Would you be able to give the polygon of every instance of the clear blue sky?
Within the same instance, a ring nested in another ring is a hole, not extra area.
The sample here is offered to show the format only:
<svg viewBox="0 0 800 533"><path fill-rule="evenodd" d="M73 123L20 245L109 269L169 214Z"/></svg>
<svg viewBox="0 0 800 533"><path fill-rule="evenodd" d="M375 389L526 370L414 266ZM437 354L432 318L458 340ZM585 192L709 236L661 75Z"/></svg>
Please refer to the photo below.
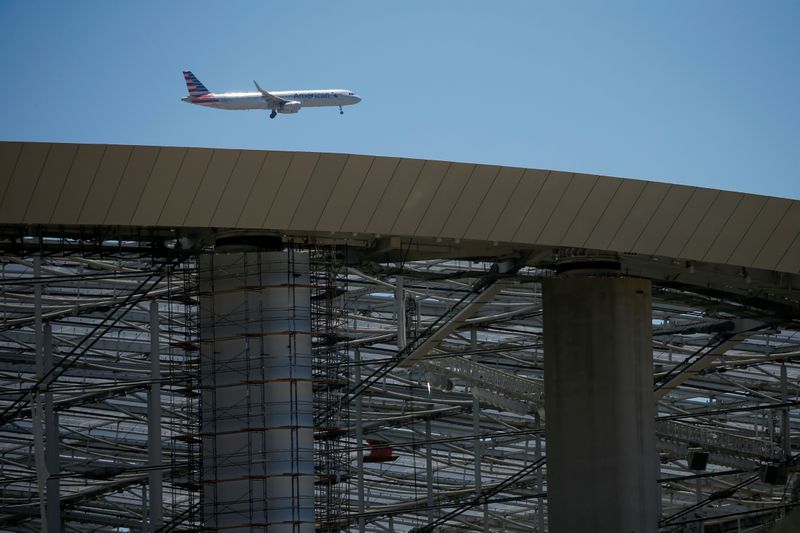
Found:
<svg viewBox="0 0 800 533"><path fill-rule="evenodd" d="M46 2L0 1L0 139L196 146L346 152L442 159L595 173L800 198L800 1L721 0L549 2L424 1L186 2L112 1ZM212 91L251 90L253 78L267 89L352 88L365 100L340 116L335 108L311 109L269 120L266 112L207 110L179 101L186 93L180 70L191 69Z"/></svg>

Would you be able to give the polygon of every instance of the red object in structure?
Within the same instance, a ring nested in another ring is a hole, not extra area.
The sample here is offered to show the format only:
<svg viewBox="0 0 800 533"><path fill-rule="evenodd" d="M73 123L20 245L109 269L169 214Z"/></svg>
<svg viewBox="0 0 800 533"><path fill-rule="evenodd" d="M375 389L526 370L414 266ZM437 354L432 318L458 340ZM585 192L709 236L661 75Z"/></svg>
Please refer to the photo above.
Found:
<svg viewBox="0 0 800 533"><path fill-rule="evenodd" d="M390 444L386 441L367 439L367 444L373 447L368 454L363 459L364 462L387 462L396 460L399 457L392 454L393 448L385 445Z"/></svg>

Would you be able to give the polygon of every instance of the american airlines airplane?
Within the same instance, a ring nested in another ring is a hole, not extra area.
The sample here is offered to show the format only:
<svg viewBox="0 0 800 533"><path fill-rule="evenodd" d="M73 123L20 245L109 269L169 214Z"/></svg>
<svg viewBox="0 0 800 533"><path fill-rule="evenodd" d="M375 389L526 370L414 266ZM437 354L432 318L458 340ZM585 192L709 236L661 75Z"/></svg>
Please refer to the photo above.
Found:
<svg viewBox="0 0 800 533"><path fill-rule="evenodd" d="M211 93L196 77L191 71L182 71L190 94L181 101L208 107L232 110L266 109L271 110L270 118L274 118L278 113L287 114L297 113L301 108L310 107L338 106L341 114L343 113L342 106L358 104L362 99L352 91L344 89L283 91L271 92L265 91L254 81L256 88L258 92L251 92Z"/></svg>

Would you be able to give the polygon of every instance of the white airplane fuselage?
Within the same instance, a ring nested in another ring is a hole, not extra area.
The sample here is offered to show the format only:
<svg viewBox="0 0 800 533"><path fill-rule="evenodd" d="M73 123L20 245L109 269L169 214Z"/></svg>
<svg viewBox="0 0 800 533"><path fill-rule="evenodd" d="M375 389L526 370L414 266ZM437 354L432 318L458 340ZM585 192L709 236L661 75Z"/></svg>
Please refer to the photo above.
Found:
<svg viewBox="0 0 800 533"><path fill-rule="evenodd" d="M229 110L276 109L276 106L265 100L260 92L231 92L229 93L209 93L205 95L195 97L189 96L182 98L182 101L203 106ZM351 91L343 89L325 90L276 91L269 93L289 101L299 102L302 108L308 107L341 106L353 105L361 101L361 98Z"/></svg>
<svg viewBox="0 0 800 533"><path fill-rule="evenodd" d="M212 93L192 72L187 70L183 74L189 95L181 101L206 107L230 110L242 110L263 109L270 110L270 119L275 118L278 113L285 114L291 114L298 113L303 107L320 107L337 106L342 114L342 106L353 105L361 101L360 97L352 91L345 89L311 90L303 90L270 92L265 90L254 80L257 92L238 92Z"/></svg>

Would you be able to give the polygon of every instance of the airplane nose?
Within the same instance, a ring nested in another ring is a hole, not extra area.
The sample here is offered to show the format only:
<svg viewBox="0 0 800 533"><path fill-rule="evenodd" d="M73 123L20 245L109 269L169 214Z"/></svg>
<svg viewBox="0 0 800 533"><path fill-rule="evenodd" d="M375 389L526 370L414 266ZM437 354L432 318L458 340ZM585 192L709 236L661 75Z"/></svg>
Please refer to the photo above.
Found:
<svg viewBox="0 0 800 533"><path fill-rule="evenodd" d="M354 101L354 103L358 103L362 100L360 96L354 95L352 97Z"/></svg>

